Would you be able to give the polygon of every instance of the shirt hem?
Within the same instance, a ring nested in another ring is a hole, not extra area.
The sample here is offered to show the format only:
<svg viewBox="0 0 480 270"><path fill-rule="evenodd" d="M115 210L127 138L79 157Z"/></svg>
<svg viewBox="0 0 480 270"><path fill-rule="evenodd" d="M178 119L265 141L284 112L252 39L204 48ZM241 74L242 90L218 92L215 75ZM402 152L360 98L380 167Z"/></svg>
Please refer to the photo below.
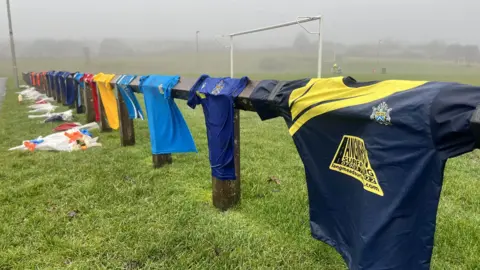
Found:
<svg viewBox="0 0 480 270"><path fill-rule="evenodd" d="M231 177L229 176L220 176L220 177L213 174L212 173L212 177L214 177L219 180L226 181L234 181L236 180L236 176Z"/></svg>
<svg viewBox="0 0 480 270"><path fill-rule="evenodd" d="M342 257L348 268L351 262L348 258L351 258L351 255L347 252L342 249L337 243L337 242L327 237L319 235L316 235L312 233L312 237L315 239L320 241L328 245L336 250Z"/></svg>
<svg viewBox="0 0 480 270"><path fill-rule="evenodd" d="M158 152L153 152L152 150L152 154L160 155L167 154L177 154L194 153L198 153L198 150L187 150L183 151L174 151Z"/></svg>

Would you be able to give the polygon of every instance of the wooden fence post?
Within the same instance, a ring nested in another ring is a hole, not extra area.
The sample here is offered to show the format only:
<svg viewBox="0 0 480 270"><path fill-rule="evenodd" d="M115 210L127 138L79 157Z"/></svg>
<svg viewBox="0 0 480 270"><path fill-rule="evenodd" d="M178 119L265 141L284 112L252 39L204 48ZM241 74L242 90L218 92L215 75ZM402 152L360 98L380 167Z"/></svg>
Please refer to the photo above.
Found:
<svg viewBox="0 0 480 270"><path fill-rule="evenodd" d="M57 101L58 103L62 103L62 94L60 81L61 81L56 75L55 79L57 83L56 86L57 86L56 89L56 93Z"/></svg>
<svg viewBox="0 0 480 270"><path fill-rule="evenodd" d="M152 154L152 159L153 167L154 169L163 167L164 166L170 164L172 164L172 158L171 154ZM140 80L141 76L137 76L130 84L130 85L135 91L139 91L140 84ZM184 96L188 98L188 95Z"/></svg>
<svg viewBox="0 0 480 270"><path fill-rule="evenodd" d="M47 96L48 96L48 90L49 90L47 77L46 72L42 77L44 84L44 91Z"/></svg>
<svg viewBox="0 0 480 270"><path fill-rule="evenodd" d="M241 199L241 173L240 166L241 162L240 155L240 146L241 142L240 137L240 109L254 111L254 108L251 102L250 97L256 84L255 82L249 82L249 83L242 93L235 99L234 126L234 146L235 168L236 180L219 180L213 177L212 180L212 195L213 205L220 210L224 211L238 204Z"/></svg>
<svg viewBox="0 0 480 270"><path fill-rule="evenodd" d="M78 90L79 84L76 80L74 75L73 74L72 79L74 90L74 107L76 112L80 114L83 113L78 109L80 106L80 105L78 101L79 97L78 94L79 96Z"/></svg>
<svg viewBox="0 0 480 270"><path fill-rule="evenodd" d="M54 93L54 97L58 104L59 103L61 102L60 100L59 91L57 89L58 87L58 83L55 83L58 81L57 78L54 78L54 89L53 87Z"/></svg>
<svg viewBox="0 0 480 270"><path fill-rule="evenodd" d="M47 93L46 92L44 81L44 77L42 73L40 73L39 79L40 83L40 86L43 94Z"/></svg>
<svg viewBox="0 0 480 270"><path fill-rule="evenodd" d="M86 121L89 123L95 122L96 121L96 117L94 107L93 97L92 93L92 89L90 85L86 82L85 81L84 90L84 101L86 112Z"/></svg>
<svg viewBox="0 0 480 270"><path fill-rule="evenodd" d="M63 104L63 93L61 85L61 80L62 82L63 78L57 78L60 77L62 76L57 76L59 77L56 77L57 85L58 86L57 93L57 103L59 103Z"/></svg>
<svg viewBox="0 0 480 270"><path fill-rule="evenodd" d="M152 157L153 165L154 169L160 168L166 165L172 164L172 158L171 154L153 154Z"/></svg>
<svg viewBox="0 0 480 270"><path fill-rule="evenodd" d="M242 93L235 99L234 124L234 146L235 170L236 180L219 180L212 176L212 193L213 205L217 208L223 211L227 210L239 203L241 198L240 149L240 110L255 111L250 96L258 82L250 82ZM129 118L125 102L122 95L118 93L118 89L116 89L117 103L119 113L121 141L122 145L133 145L135 142L133 123ZM189 96L189 91L196 81L196 79L189 79L187 78L180 81L172 91L172 98L187 100ZM85 83L85 88L84 95L88 122L95 122L95 113L93 103L92 89L88 83ZM152 154L152 162L154 168L159 168L172 163L172 158L171 154ZM106 120L100 94L97 89L98 100L102 118L101 125L103 131L106 123L109 130L108 123ZM129 84L134 91L139 91L139 76ZM117 75L111 83L111 87L116 87L116 81L119 77Z"/></svg>
<svg viewBox="0 0 480 270"><path fill-rule="evenodd" d="M43 77L41 71L39 74L38 72L37 78L39 86L40 92L44 94L45 92L43 81Z"/></svg>
<svg viewBox="0 0 480 270"><path fill-rule="evenodd" d="M49 95L48 93L49 97L50 97L54 98L53 89L53 83L51 77L51 76L50 74L47 78L49 83L48 85L49 91Z"/></svg>
<svg viewBox="0 0 480 270"><path fill-rule="evenodd" d="M52 97L55 99L53 100L58 100L56 88L56 76L52 75L51 78L51 82L52 86L51 91Z"/></svg>
<svg viewBox="0 0 480 270"><path fill-rule="evenodd" d="M105 110L103 107L103 103L101 99L100 91L99 90L98 84L99 83L95 82L96 86L96 90L98 103L98 106L100 114L100 122L99 120L100 130L103 132L108 132L112 131L112 130L109 125L107 120Z"/></svg>
<svg viewBox="0 0 480 270"><path fill-rule="evenodd" d="M240 112L236 109L234 113L234 148L235 170L236 180L220 180L212 176L212 197L213 205L218 209L222 211L226 211L239 203L241 198L241 187L240 183L241 178L240 173Z"/></svg>
<svg viewBox="0 0 480 270"><path fill-rule="evenodd" d="M45 74L46 86L46 95L49 97L51 97L50 88L50 81L48 73L46 76Z"/></svg>
<svg viewBox="0 0 480 270"><path fill-rule="evenodd" d="M53 75L50 76L51 88L51 97L55 100L56 100L56 96L55 83L55 79Z"/></svg>
<svg viewBox="0 0 480 270"><path fill-rule="evenodd" d="M43 94L46 94L46 90L45 77L43 73L43 71L40 76L40 80Z"/></svg>
<svg viewBox="0 0 480 270"><path fill-rule="evenodd" d="M135 145L135 138L134 125L133 120L129 118L129 115L127 107L122 94L119 92L116 82L114 88L117 99L117 104L118 112L120 127L120 138L121 146L131 146ZM121 75L116 77L111 81L117 82L117 81L123 77Z"/></svg>

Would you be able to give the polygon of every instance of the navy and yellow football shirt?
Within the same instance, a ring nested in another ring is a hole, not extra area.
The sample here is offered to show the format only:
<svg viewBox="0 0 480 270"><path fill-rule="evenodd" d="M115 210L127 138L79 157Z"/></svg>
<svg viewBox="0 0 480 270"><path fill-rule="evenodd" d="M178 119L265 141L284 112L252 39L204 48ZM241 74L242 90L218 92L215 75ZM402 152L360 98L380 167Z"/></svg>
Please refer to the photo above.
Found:
<svg viewBox="0 0 480 270"><path fill-rule="evenodd" d="M434 240L436 216L442 185L444 168L447 159L471 151L475 148L475 140L469 121L476 106L480 104L480 88L455 83L391 80L376 82L360 83L349 77L348 78L309 79L285 82L279 81L262 81L252 93L251 98L262 120L280 116L284 117L305 167L310 208L311 230L314 237L334 247L343 257L350 269L429 269Z"/></svg>

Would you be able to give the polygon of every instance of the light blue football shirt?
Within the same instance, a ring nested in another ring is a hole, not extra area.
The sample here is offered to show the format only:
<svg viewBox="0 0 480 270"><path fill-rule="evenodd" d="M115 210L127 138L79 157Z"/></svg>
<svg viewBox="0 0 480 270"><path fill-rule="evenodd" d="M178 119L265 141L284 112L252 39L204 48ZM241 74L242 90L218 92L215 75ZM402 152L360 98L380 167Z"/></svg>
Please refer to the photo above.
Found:
<svg viewBox="0 0 480 270"><path fill-rule="evenodd" d="M171 89L179 82L180 76L174 76L150 75L141 77L140 82L140 89L143 93L147 112L150 133L152 152L154 154L182 153L191 152L197 152L193 138L187 125L180 111L171 96Z"/></svg>

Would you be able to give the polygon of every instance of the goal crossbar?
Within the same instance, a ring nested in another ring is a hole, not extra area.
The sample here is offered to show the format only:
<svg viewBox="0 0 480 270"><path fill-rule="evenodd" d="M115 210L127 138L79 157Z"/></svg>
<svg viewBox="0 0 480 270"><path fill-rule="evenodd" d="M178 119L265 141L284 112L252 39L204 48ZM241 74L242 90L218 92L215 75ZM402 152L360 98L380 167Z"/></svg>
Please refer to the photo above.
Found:
<svg viewBox="0 0 480 270"><path fill-rule="evenodd" d="M323 17L320 15L317 16L309 17L297 17L297 20L275 25L238 32L227 35L230 39L230 72L230 76L234 78L234 37L266 31L290 26L297 25L301 26L307 33L312 34L318 35L318 54L317 77L321 79L322 63L322 41L323 37L322 29ZM318 21L318 32L311 32L306 29L302 24L312 21Z"/></svg>
<svg viewBox="0 0 480 270"><path fill-rule="evenodd" d="M294 21L286 22L287 23L278 24L260 28L229 34L228 36L232 37L244 35L254 33L271 30L279 28L281 28L296 25L305 23L318 20L321 20L322 16L315 16L313 17L298 17L298 19Z"/></svg>

